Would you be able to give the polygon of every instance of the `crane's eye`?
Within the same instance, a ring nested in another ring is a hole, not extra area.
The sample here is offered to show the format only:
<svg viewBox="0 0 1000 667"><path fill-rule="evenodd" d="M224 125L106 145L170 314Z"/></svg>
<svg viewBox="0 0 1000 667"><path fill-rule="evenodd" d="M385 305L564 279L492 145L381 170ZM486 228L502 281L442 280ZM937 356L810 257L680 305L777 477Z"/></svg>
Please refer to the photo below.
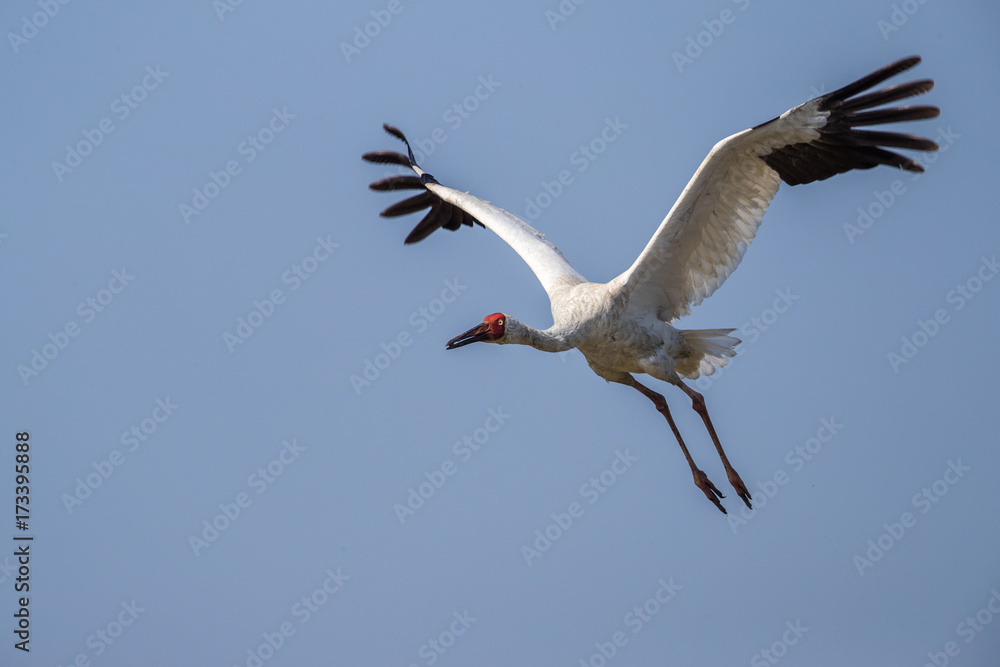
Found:
<svg viewBox="0 0 1000 667"><path fill-rule="evenodd" d="M500 319L497 321L498 325L503 326L504 324L504 320L502 319Z"/></svg>

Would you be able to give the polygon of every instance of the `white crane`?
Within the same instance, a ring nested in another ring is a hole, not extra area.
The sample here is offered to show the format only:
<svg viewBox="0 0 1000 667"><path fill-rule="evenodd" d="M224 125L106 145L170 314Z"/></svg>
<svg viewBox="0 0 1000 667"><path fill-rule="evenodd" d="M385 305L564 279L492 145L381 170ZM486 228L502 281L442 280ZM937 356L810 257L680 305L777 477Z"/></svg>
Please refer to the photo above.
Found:
<svg viewBox="0 0 1000 667"><path fill-rule="evenodd" d="M724 514L723 496L693 460L662 395L639 383L632 375L642 373L677 386L692 400L693 408L702 418L735 491L751 509L751 495L725 454L701 394L683 383L724 365L740 341L729 334L735 329L679 330L672 324L724 283L741 260L781 182L796 185L820 180L854 169L867 169L883 164L915 172L924 171L919 163L882 147L934 152L939 146L926 138L898 133L860 130L855 127L938 117L937 107L916 105L873 109L882 105L930 91L934 81L920 80L857 95L920 63L920 57L909 57L887 66L847 86L804 103L767 122L728 137L714 146L634 264L607 284L589 283L543 235L515 216L472 195L443 186L418 166L404 134L386 123L384 129L407 145L408 156L387 150L364 154L364 160L408 167L417 175L391 176L370 184L373 190L415 189L424 191L382 211L381 216L393 217L431 208L405 240L407 244L419 242L440 227L452 230L475 223L489 228L513 248L531 268L549 296L554 324L545 331L533 328L504 313L490 314L478 325L446 343L449 350L475 342L527 345L550 353L580 349L593 371L605 380L635 388L650 400L666 419L683 452L698 487Z"/></svg>

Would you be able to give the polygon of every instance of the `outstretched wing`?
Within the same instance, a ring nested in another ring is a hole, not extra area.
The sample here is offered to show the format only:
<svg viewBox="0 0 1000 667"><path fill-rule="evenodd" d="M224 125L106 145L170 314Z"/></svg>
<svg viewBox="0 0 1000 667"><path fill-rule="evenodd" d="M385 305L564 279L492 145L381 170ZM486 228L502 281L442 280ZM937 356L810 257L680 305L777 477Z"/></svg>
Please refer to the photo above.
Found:
<svg viewBox="0 0 1000 667"><path fill-rule="evenodd" d="M585 282L584 278L573 268L556 247L534 228L510 213L474 196L444 186L418 166L408 142L401 131L391 125L383 124L385 131L407 144L408 155L390 151L369 152L362 156L365 160L376 163L395 164L412 169L416 176L403 175L387 177L368 186L373 190L384 191L407 189L420 190L418 194L387 208L379 214L384 217L393 217L430 209L423 219L415 226L403 243L410 244L419 242L438 229L458 230L462 225L472 226L476 224L488 227L514 249L529 266L551 298L558 287Z"/></svg>
<svg viewBox="0 0 1000 667"><path fill-rule="evenodd" d="M939 146L926 138L892 132L860 130L856 127L937 117L940 109L930 106L905 106L881 109L873 108L931 90L934 81L924 80L891 86L863 95L858 94L920 63L920 57L910 57L889 65L845 87L802 104L772 120L724 139L712 149L634 264L614 281L630 295L630 308L651 310L666 322L685 315L724 282L740 262L780 184L796 185L821 180L854 169L868 169L882 164L916 172L924 171L919 163L883 147L935 152Z"/></svg>

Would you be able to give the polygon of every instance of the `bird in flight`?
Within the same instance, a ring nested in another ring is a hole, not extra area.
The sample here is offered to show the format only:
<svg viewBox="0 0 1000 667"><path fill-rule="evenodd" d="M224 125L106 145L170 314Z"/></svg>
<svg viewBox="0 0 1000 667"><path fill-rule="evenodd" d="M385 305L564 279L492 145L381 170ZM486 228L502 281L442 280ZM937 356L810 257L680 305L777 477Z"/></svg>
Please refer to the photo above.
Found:
<svg viewBox="0 0 1000 667"><path fill-rule="evenodd" d="M678 330L673 324L711 294L727 279L741 260L781 182L797 185L823 180L840 173L885 165L913 172L924 171L919 163L887 148L937 151L934 141L915 135L855 128L938 117L939 108L922 105L876 108L932 90L932 80L918 80L860 94L921 62L917 56L902 59L837 90L794 107L774 119L728 137L713 147L632 266L608 283L589 283L540 232L510 213L472 195L442 185L418 166L403 132L386 123L384 130L407 145L407 155L392 151L374 151L362 156L369 162L400 165L414 174L388 176L369 185L375 191L416 190L421 192L383 210L380 216L393 217L430 209L405 239L406 244L418 243L439 228L455 230L476 224L489 228L515 250L530 267L549 296L554 325L538 330L505 313L491 313L479 324L447 342L449 351L476 342L527 345L549 353L578 349L598 377L633 388L649 399L666 419L690 467L696 486L725 514L721 492L696 465L674 421L664 396L634 379L640 373L674 385L686 394L706 427L733 488L749 509L753 498L724 451L701 394L683 382L711 374L733 356L740 340L730 335L735 329Z"/></svg>

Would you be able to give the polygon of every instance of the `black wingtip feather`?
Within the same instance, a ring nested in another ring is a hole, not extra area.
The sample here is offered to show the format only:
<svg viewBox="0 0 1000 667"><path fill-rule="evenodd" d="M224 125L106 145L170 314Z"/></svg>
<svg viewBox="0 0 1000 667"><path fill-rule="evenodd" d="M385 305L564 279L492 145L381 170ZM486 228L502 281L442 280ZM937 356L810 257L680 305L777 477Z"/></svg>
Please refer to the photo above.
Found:
<svg viewBox="0 0 1000 667"><path fill-rule="evenodd" d="M408 142L403 133L397 128L387 123L383 123L383 128L386 132L408 145Z"/></svg>
<svg viewBox="0 0 1000 667"><path fill-rule="evenodd" d="M395 151L372 151L361 156L363 160L374 163L387 164L394 164L410 168L411 164L407 157Z"/></svg>
<svg viewBox="0 0 1000 667"><path fill-rule="evenodd" d="M417 166L414 154L410 145L404 134L397 128L387 123L383 123L383 129L388 133L401 141L406 145L409 161L405 166Z"/></svg>
<svg viewBox="0 0 1000 667"><path fill-rule="evenodd" d="M442 206L440 207L434 207L409 234L404 241L404 245L408 245L419 242L441 227L450 217L450 212L447 207Z"/></svg>
<svg viewBox="0 0 1000 667"><path fill-rule="evenodd" d="M917 56L912 56L897 61L882 68L823 97L832 100L843 100L853 96L858 93L873 87L886 80L915 66L921 62L921 58Z"/></svg>
<svg viewBox="0 0 1000 667"><path fill-rule="evenodd" d="M381 217L396 217L419 211L432 206L435 202L435 196L429 192L425 192L406 199L384 209L380 214Z"/></svg>
<svg viewBox="0 0 1000 667"><path fill-rule="evenodd" d="M370 189L376 191L388 191L412 189L424 189L424 184L418 177L414 176L399 175L397 176L391 176L369 184Z"/></svg>
<svg viewBox="0 0 1000 667"><path fill-rule="evenodd" d="M867 126L888 123L930 119L940 116L940 109L932 106L913 105L886 109L879 109L845 114L844 119L852 126Z"/></svg>
<svg viewBox="0 0 1000 667"><path fill-rule="evenodd" d="M920 136L891 132L885 132L858 130L851 130L835 135L837 139L851 145L864 146L881 146L931 152L938 150L938 146L935 142Z"/></svg>
<svg viewBox="0 0 1000 667"><path fill-rule="evenodd" d="M425 187L439 182L431 175L425 172L419 176L411 175L399 175L386 177L370 184L369 188L376 191L413 190L423 189L424 192L403 200L387 208L379 214L383 217L396 217L431 208L403 242L408 245L419 242L438 229L458 230L463 226L484 225L479 221L462 209L445 201ZM394 151L377 151L366 153L362 156L365 161L382 164L392 164L412 168L417 166L412 150L405 136L398 128L386 123L382 129L406 145L408 156Z"/></svg>
<svg viewBox="0 0 1000 667"><path fill-rule="evenodd" d="M872 108L928 92L933 88L934 84L933 80L922 80L890 86L874 92L847 100L825 101L820 107L824 109L836 109L843 112L848 112L861 109Z"/></svg>
<svg viewBox="0 0 1000 667"><path fill-rule="evenodd" d="M923 168L918 162L882 147L922 151L937 151L937 143L923 137L901 133L860 130L855 127L936 118L940 112L938 107L918 105L879 109L872 108L927 92L933 88L933 80L922 80L889 86L863 95L859 94L916 65L922 60L917 55L894 62L833 92L817 98L819 110L829 112L825 126L819 129L820 137L812 141L788 145L761 157L787 184L796 185L821 180L854 169L869 169L879 165L891 166L914 172L922 172Z"/></svg>

